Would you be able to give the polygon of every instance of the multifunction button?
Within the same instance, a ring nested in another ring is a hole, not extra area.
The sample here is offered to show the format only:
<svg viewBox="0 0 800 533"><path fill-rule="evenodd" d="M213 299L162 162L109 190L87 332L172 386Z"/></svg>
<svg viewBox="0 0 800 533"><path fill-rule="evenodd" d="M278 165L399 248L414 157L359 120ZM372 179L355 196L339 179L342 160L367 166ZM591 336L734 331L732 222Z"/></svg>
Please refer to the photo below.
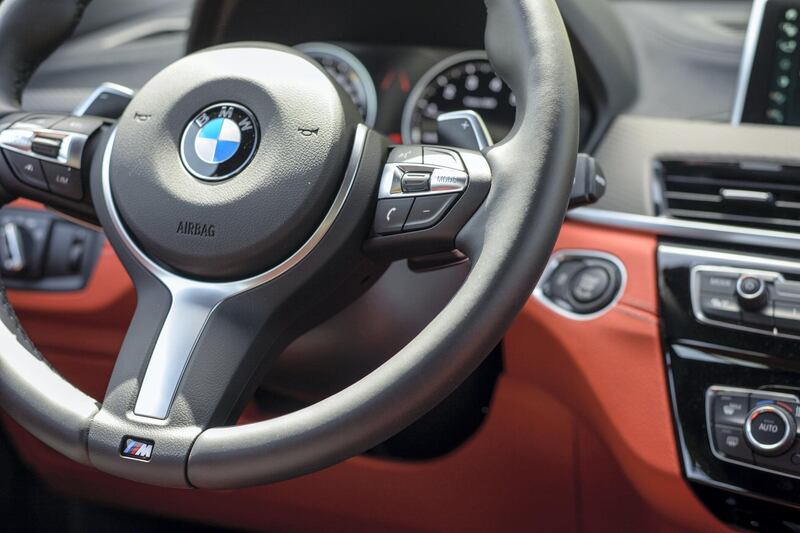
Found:
<svg viewBox="0 0 800 533"><path fill-rule="evenodd" d="M436 225L444 218L468 185L469 177L464 164L457 151L438 147L418 146L398 146L391 151L383 171L379 188L379 199L373 229L376 235L387 235L428 229Z"/></svg>
<svg viewBox="0 0 800 533"><path fill-rule="evenodd" d="M80 170L83 162L84 150L90 136L102 127L104 120L92 117L70 117L38 114L24 116L0 133L0 147L14 174L18 180L26 185L72 200L80 201L84 196L84 188Z"/></svg>
<svg viewBox="0 0 800 533"><path fill-rule="evenodd" d="M707 391L706 400L710 444L716 456L727 461L764 468L791 475L800 476L800 465L797 438L798 399L795 395L778 392L730 388L721 386L714 386Z"/></svg>

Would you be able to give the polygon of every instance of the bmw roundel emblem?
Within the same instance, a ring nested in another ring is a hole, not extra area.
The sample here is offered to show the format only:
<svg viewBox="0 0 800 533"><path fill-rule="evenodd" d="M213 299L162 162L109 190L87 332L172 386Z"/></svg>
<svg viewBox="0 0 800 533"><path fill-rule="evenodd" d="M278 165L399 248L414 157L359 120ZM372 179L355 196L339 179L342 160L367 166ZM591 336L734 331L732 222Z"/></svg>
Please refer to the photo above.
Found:
<svg viewBox="0 0 800 533"><path fill-rule="evenodd" d="M209 106L197 114L185 128L181 144L181 154L184 165L195 176L203 180L218 181L231 177L243 170L253 157L258 143L258 125L252 113L241 105L230 103L222 103Z"/></svg>

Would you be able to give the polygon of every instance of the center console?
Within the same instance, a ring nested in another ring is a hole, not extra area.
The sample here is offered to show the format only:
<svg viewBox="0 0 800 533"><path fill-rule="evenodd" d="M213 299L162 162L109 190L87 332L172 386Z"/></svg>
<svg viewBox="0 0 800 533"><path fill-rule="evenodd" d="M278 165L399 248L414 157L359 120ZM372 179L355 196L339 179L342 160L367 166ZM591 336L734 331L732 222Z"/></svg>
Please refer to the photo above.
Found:
<svg viewBox="0 0 800 533"><path fill-rule="evenodd" d="M758 531L800 531L800 439L797 434L800 416L800 260L788 252L777 253L768 249L731 247L719 249L664 240L659 247L658 256L663 339L676 428L684 470L695 492L721 520L746 529Z"/></svg>

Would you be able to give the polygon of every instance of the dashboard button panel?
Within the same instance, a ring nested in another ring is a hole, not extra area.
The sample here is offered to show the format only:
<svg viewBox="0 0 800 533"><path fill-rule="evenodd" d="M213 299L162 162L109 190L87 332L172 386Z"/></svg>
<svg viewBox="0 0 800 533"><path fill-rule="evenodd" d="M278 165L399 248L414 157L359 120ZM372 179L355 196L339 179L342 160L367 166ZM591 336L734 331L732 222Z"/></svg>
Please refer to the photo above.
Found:
<svg viewBox="0 0 800 533"><path fill-rule="evenodd" d="M699 322L733 329L737 329L771 336L790 337L800 336L800 283L786 280L783 271L767 271L716 265L701 265L693 268L690 276L691 296L694 315Z"/></svg>
<svg viewBox="0 0 800 533"><path fill-rule="evenodd" d="M540 282L534 292L534 296L548 307L560 314L578 320L589 320L598 317L613 307L624 291L626 276L624 267L618 258L606 253L587 250L560 250L554 254L543 274Z"/></svg>
<svg viewBox="0 0 800 533"><path fill-rule="evenodd" d="M797 439L798 397L792 394L768 391L712 386L706 391L706 418L710 445L714 454L718 459L800 478L800 451Z"/></svg>

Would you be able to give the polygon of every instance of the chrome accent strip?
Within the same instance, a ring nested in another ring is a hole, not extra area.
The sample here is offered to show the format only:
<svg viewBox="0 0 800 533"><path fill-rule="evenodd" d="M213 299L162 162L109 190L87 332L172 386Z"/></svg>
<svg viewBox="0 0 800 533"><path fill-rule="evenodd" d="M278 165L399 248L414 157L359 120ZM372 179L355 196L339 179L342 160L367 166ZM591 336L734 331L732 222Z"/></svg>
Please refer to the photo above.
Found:
<svg viewBox="0 0 800 533"><path fill-rule="evenodd" d="M96 88L90 95L74 108L72 115L80 117L85 115L86 112L91 106L101 95L110 93L119 96L132 98L134 94L134 90L124 86L110 82L105 82Z"/></svg>
<svg viewBox="0 0 800 533"><path fill-rule="evenodd" d="M570 211L567 215L568 220L636 231L652 233L657 235L744 245L781 248L796 251L800 245L800 234L771 230L729 225L619 212L595 208L586 207Z"/></svg>
<svg viewBox="0 0 800 533"><path fill-rule="evenodd" d="M548 263L532 295L537 300L550 310L564 317L577 321L589 321L601 317L615 307L624 294L627 283L627 271L623 262L617 257L611 254L594 250L576 249L563 249L555 252ZM593 313L587 314L574 313L562 308L545 295L541 288L541 283L549 277L563 262L573 259L579 259L583 258L608 260L620 270L620 285L612 301L605 307Z"/></svg>
<svg viewBox="0 0 800 533"><path fill-rule="evenodd" d="M472 128L477 147L477 149L481 151L488 147L492 146L494 142L490 133L482 117L476 112L472 110L461 110L441 114L437 118L437 123L463 120L467 121Z"/></svg>
<svg viewBox="0 0 800 533"><path fill-rule="evenodd" d="M22 120L6 130L0 131L0 147L6 150L22 154L42 161L51 162L77 169L81 169L83 151L89 136L84 134L43 128L33 124L26 123ZM58 156L54 158L33 152L32 148L34 139L38 137L46 137L62 140Z"/></svg>
<svg viewBox="0 0 800 533"><path fill-rule="evenodd" d="M731 120L731 125L739 125L741 124L756 53L766 5L769 0L754 0L752 9L748 25L738 79L735 100Z"/></svg>
<svg viewBox="0 0 800 533"><path fill-rule="evenodd" d="M409 198L463 192L469 184L469 174L464 171L433 165L419 164L387 163L382 172L378 195L378 199L399 198ZM421 173L430 174L429 191L405 193L401 188L402 177L407 173ZM464 153L459 153L460 158Z"/></svg>
<svg viewBox="0 0 800 533"><path fill-rule="evenodd" d="M295 46L296 49L314 58L312 54L316 53L328 55L340 60L349 66L354 71L364 87L366 100L365 104L367 109L366 116L364 119L365 124L371 128L375 127L378 109L378 102L377 91L372 77L365 65L354 55L342 47L325 42L309 42L300 44Z"/></svg>
<svg viewBox="0 0 800 533"><path fill-rule="evenodd" d="M113 229L120 237L127 251L169 290L172 296L172 303L148 364L139 392L133 415L155 419L165 420L176 394L179 384L192 352L206 322L219 304L236 295L274 280L298 264L313 250L326 234L338 216L353 186L363 152L368 130L366 126L358 125L353 147L344 178L331 207L320 225L306 242L291 256L282 263L266 272L252 278L229 282L207 282L188 279L167 270L148 257L136 244L126 230L115 206L110 180L110 162L116 131L112 134L103 156L101 181L104 201L107 205Z"/></svg>

